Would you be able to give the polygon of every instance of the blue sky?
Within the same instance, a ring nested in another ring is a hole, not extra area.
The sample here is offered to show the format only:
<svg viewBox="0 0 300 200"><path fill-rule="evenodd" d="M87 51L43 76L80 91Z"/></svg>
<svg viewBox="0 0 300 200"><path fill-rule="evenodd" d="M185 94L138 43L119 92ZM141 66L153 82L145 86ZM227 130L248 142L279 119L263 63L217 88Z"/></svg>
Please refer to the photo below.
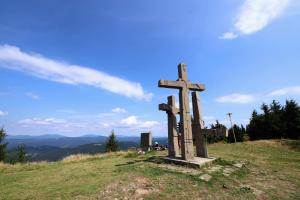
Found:
<svg viewBox="0 0 300 200"><path fill-rule="evenodd" d="M188 65L188 77L193 82L206 84L206 90L200 94L204 119L207 126L217 119L228 126L227 112L232 112L234 121L239 124L246 124L254 108L259 108L262 102L270 103L273 98L282 102L290 98L300 101L300 69L299 65L300 55L300 4L295 0L256 0L182 1L172 0L160 1L156 0L146 1L135 0L121 1L112 0L108 1L91 0L87 1L30 0L26 1L0 0L0 122L10 135L25 134L35 135L48 134L60 134L70 136L77 136L87 134L107 135L113 128L118 135L136 136L143 131L153 130L154 136L166 136L166 114L158 111L158 104L166 102L167 95L178 95L176 90L157 88L158 79L177 80L177 66L181 61Z"/></svg>

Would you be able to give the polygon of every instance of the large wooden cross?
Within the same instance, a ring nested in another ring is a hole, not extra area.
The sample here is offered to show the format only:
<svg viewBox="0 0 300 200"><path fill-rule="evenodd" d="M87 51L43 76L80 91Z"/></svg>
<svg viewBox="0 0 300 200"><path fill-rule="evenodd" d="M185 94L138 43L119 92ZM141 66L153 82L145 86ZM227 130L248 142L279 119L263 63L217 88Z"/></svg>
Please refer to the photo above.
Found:
<svg viewBox="0 0 300 200"><path fill-rule="evenodd" d="M204 91L205 89L205 85L201 84L194 84L189 81L187 77L186 65L182 63L178 65L178 74L179 78L177 81L159 80L158 85L160 87L168 88L179 89L180 117L181 131L180 129L181 135L181 153L182 159L187 160L192 160L194 157L193 141L191 123L191 119L189 103L189 90L196 91Z"/></svg>
<svg viewBox="0 0 300 200"><path fill-rule="evenodd" d="M176 115L179 114L179 110L175 105L175 97L173 96L169 96L168 98L168 102L167 104L163 103L164 104L159 104L159 110L164 111L166 111L168 115L168 147L169 157L178 157L180 153L179 152L178 135L177 128L177 124Z"/></svg>

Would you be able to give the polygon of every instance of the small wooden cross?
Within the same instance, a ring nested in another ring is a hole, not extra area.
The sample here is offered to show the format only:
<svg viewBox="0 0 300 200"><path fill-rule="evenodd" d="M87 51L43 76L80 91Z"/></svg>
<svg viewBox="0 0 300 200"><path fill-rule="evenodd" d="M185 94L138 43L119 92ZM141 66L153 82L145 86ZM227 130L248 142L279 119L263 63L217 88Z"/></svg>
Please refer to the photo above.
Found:
<svg viewBox="0 0 300 200"><path fill-rule="evenodd" d="M168 104L159 104L159 110L164 111L166 111L168 115L168 145L169 157L178 157L180 153L179 152L178 138L177 125L176 114L179 114L179 109L175 107L175 97L173 96L169 96L168 99Z"/></svg>

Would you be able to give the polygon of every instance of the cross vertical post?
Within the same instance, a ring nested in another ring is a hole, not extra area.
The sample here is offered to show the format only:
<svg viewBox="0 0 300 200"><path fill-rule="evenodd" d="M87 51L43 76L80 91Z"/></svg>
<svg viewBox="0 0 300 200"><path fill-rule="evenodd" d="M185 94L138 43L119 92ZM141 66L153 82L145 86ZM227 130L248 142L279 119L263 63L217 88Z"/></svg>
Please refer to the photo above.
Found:
<svg viewBox="0 0 300 200"><path fill-rule="evenodd" d="M194 119L192 125L192 131L195 138L196 152L197 157L202 157L206 158L210 157L208 155L207 146L206 135L204 134L203 133L202 129L204 129L204 126L201 111L200 101L199 96L197 92L192 92L192 97L193 113L193 117Z"/></svg>
<svg viewBox="0 0 300 200"><path fill-rule="evenodd" d="M187 79L186 66L185 64L180 64L179 63L178 68L179 81L182 81L182 88L181 86L179 93L180 109L180 113L181 131L180 129L182 137L181 142L181 153L184 160L192 160L194 157L193 141L191 123L191 119L189 103L189 90L188 86L189 84Z"/></svg>
<svg viewBox="0 0 300 200"><path fill-rule="evenodd" d="M178 135L177 128L177 124L176 115L179 111L179 109L176 113L175 104L175 97L173 96L169 96L168 99L168 105L170 105L173 111L169 112L168 120L168 124L170 124L168 132L170 132L169 136L168 134L169 142L169 147L167 148L170 148L169 155L173 157L178 157L179 155Z"/></svg>
<svg viewBox="0 0 300 200"><path fill-rule="evenodd" d="M168 96L168 104L159 104L159 110L164 111L166 111L168 116L168 149L169 157L174 157L172 158L179 157L180 153L179 152L178 135L177 128L177 123L176 114L179 114L179 109L176 108L175 103L175 97L173 96Z"/></svg>

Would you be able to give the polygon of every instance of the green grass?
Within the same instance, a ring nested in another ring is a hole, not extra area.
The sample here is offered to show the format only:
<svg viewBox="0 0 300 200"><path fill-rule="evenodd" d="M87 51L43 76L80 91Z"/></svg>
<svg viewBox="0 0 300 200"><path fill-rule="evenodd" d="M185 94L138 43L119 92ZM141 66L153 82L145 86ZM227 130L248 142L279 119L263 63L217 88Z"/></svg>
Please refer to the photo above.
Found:
<svg viewBox="0 0 300 200"><path fill-rule="evenodd" d="M207 183L199 178L202 174L207 173L208 169L201 169L195 173L182 172L163 167L166 165L150 161L153 156L165 155L167 152L151 152L144 155L139 155L133 152L112 154L104 156L80 156L68 159L64 161L49 163L44 162L40 163L10 165L0 164L0 199L100 199L110 199L119 198L138 199L142 197L146 199L262 199L300 199L300 160L299 141L271 141L263 141L228 144L221 143L209 145L209 152L211 156L220 158L212 165L224 168L232 168L236 170L228 176L224 176L221 170L209 173L213 177ZM247 164L241 168L234 168L233 163L242 161Z"/></svg>

